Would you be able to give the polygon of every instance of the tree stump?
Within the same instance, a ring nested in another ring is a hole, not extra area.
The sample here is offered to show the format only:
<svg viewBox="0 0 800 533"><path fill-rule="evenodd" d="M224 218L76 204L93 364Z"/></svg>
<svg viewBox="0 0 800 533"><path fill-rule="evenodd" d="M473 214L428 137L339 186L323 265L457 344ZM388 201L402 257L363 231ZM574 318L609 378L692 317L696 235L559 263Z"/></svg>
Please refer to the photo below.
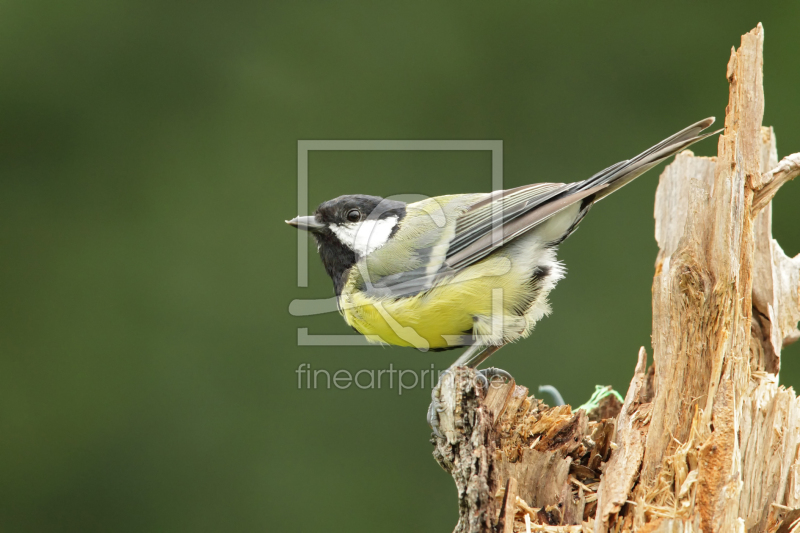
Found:
<svg viewBox="0 0 800 533"><path fill-rule="evenodd" d="M458 491L460 516L455 532L524 531L571 532L787 532L800 522L800 404L793 390L777 385L782 347L800 338L800 255L789 259L771 236L771 200L781 185L800 174L800 152L778 162L774 131L761 125L764 105L762 77L764 31L760 25L745 35L728 63L729 99L717 157L703 158L684 150L662 173L655 201L656 239L660 247L653 285L653 365L647 370L645 348L640 349L633 378L623 403L610 400L589 412L548 406L514 383L477 387L473 371L462 367L447 375L441 392L446 408L440 419L445 438L434 439L436 461L454 477Z"/></svg>

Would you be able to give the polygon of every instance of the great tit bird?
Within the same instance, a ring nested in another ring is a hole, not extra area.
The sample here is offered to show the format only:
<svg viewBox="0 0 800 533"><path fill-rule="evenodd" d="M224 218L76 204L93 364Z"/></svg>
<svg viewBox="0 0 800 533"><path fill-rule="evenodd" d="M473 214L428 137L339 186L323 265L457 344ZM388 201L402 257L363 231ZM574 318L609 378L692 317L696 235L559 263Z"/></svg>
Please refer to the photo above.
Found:
<svg viewBox="0 0 800 533"><path fill-rule="evenodd" d="M700 133L714 122L713 116L684 129L629 160L620 161L585 180L569 183L538 183L490 193L460 194L435 197L412 203L366 195L345 195L320 204L313 216L299 216L286 223L313 234L323 264L333 283L339 309L348 325L374 342L413 347L423 350L446 350L463 346L469 347L451 366L464 365L475 368L504 345L530 335L537 321L549 313L548 294L565 275L565 268L556 258L557 246L573 232L592 205L679 151L717 132ZM438 390L434 390L428 421L438 435ZM492 368L490 374L510 375Z"/></svg>

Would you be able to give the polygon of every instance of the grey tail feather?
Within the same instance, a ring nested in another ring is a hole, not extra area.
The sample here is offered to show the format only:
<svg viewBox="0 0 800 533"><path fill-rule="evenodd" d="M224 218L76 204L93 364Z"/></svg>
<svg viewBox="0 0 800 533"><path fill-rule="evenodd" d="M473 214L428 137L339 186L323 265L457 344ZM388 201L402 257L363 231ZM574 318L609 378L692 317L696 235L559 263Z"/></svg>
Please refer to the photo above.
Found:
<svg viewBox="0 0 800 533"><path fill-rule="evenodd" d="M631 159L613 165L582 182L577 183L573 192L582 191L603 184L609 185L594 197L595 202L620 188L666 159L693 144L723 130L702 134L700 133L714 123L714 117L709 117L694 124L678 132Z"/></svg>

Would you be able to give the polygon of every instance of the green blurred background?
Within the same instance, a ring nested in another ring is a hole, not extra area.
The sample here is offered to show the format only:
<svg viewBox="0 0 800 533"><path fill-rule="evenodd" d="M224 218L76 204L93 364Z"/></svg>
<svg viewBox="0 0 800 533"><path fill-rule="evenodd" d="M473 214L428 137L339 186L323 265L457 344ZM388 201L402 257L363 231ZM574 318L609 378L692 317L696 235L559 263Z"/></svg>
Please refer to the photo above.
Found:
<svg viewBox="0 0 800 533"><path fill-rule="evenodd" d="M302 362L319 369L445 368L457 355L378 347L298 347L297 328L330 335L351 333L337 314L294 318L287 310L292 299L329 297L333 289L310 245L310 287L296 288L296 233L282 222L295 213L298 139L502 139L506 187L539 181L575 181L643 149L701 117L723 116L727 98L725 71L731 47L761 20L766 27L766 123L775 126L781 155L800 150L800 72L797 68L800 2L433 2L371 3L111 1L32 1L0 3L0 530L6 532L451 531L457 515L454 483L433 461L425 419L429 390L298 390L295 371ZM553 384L574 404L586 402L596 383L626 390L640 345L649 347L651 281L657 248L653 238L653 197L661 167L596 207L560 253L570 273L551 296L555 314L541 322L531 339L506 348L492 360L526 385ZM489 152L313 152L310 158L310 205L346 193L434 195L489 190ZM800 184L792 183L775 200L774 233L789 254L800 253ZM782 383L800 384L800 348L786 349ZM694 152L713 155L716 142L705 141Z"/></svg>

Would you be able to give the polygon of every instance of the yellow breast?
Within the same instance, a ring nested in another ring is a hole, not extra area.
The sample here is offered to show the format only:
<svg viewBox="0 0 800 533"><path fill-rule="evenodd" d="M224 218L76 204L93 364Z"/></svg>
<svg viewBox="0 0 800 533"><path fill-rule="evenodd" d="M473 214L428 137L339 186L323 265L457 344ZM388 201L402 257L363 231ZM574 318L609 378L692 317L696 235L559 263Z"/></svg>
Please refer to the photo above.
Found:
<svg viewBox="0 0 800 533"><path fill-rule="evenodd" d="M422 293L410 297L394 298L376 298L348 284L340 295L340 307L347 323L372 341L401 346L410 346L423 350L465 345L465 336L474 332L492 343L501 343L527 335L535 320L531 321L528 311L537 296L532 293L541 289L530 282L530 268L515 269L507 256L499 255L491 257ZM536 320L548 311L543 293L537 315Z"/></svg>

